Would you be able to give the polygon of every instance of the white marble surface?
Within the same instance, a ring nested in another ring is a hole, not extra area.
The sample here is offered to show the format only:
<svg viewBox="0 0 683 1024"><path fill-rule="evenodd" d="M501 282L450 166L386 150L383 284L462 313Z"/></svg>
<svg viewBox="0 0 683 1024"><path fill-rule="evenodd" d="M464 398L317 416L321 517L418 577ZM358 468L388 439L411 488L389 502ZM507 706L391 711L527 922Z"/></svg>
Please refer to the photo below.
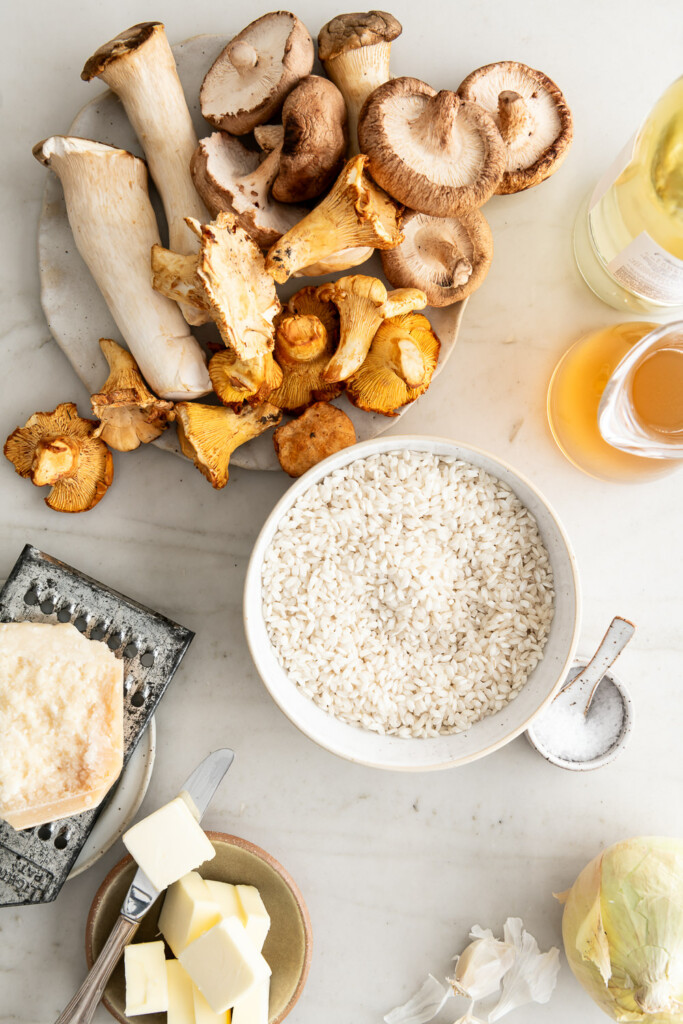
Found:
<svg viewBox="0 0 683 1024"><path fill-rule="evenodd" d="M570 234L574 212L584 194L661 91L680 73L683 25L678 1L576 0L562 7L537 0L469 5L399 0L391 8L404 24L404 36L395 46L394 73L419 76L439 87L455 87L469 70L491 60L515 57L545 70L562 85L576 115L576 141L567 163L551 181L523 196L497 199L487 208L497 245L492 272L471 303L454 358L427 397L402 420L401 431L440 434L486 447L531 476L557 508L575 544L586 598L582 648L589 652L615 612L635 620L639 629L619 668L635 697L637 721L630 747L616 763L596 773L576 776L551 768L521 739L490 758L463 769L425 776L383 774L339 761L300 736L271 702L255 674L243 639L240 604L246 560L260 525L288 481L281 475L235 471L227 490L215 493L192 467L156 449L116 457L116 484L96 511L72 518L51 512L4 460L0 466L0 573L4 575L27 540L196 629L197 639L158 713L158 762L145 809L167 799L193 763L209 748L228 743L237 749L237 762L207 815L207 826L241 834L276 854L299 882L309 903L316 939L310 982L291 1019L302 1024L375 1023L431 970L444 972L475 921L498 929L508 914L520 914L544 946L560 941L560 910L552 898L603 845L627 836L647 833L683 834L680 685L683 652L680 525L683 475L635 489L606 485L581 476L555 450L543 417L547 377L561 352L583 331L620 319L585 290L571 261ZM3 435L34 411L74 398L87 410L85 393L46 330L39 303L34 239L45 172L29 155L32 143L64 128L97 87L78 80L83 60L104 40L135 21L159 17L174 41L199 32L233 32L248 18L220 0L96 3L34 1L2 5L1 115L3 125L0 185L2 224ZM119 843L96 867L66 886L54 905L0 911L0 1022L52 1021L83 975L83 931L88 905L102 877L123 852ZM554 1001L509 1018L529 1024L596 1024L605 1019L583 993L564 964ZM297 10L313 32L338 9L328 1L301 0Z"/></svg>

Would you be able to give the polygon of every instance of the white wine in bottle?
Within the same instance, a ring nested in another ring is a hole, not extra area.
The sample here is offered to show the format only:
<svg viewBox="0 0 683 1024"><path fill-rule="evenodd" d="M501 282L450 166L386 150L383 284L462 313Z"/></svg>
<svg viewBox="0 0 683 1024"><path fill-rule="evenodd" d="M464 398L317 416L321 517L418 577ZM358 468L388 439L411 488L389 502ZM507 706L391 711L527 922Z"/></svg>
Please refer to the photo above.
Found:
<svg viewBox="0 0 683 1024"><path fill-rule="evenodd" d="M640 129L598 184L579 215L574 240L577 264L586 282L601 299L616 308L663 314L683 310L683 80L681 76L661 97Z"/></svg>

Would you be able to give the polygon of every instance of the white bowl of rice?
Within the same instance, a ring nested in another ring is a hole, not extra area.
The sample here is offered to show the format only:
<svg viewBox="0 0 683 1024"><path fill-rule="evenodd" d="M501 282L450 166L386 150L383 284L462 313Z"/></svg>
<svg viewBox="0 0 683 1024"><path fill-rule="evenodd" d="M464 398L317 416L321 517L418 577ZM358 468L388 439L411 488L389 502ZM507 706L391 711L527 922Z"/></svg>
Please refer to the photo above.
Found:
<svg viewBox="0 0 683 1024"><path fill-rule="evenodd" d="M580 627L580 598L577 566L568 538L554 511L532 484L508 465L480 450L437 437L384 437L349 447L320 463L295 482L271 512L257 540L248 567L244 599L245 630L254 663L268 691L283 712L307 736L331 752L360 764L394 770L419 771L459 766L489 754L521 734L558 691L573 660Z"/></svg>

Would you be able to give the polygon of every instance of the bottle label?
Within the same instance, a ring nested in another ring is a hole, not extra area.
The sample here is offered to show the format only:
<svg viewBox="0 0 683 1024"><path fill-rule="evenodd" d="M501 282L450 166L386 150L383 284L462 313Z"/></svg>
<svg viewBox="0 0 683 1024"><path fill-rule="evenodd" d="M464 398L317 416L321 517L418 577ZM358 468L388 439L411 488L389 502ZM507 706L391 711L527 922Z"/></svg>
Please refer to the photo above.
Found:
<svg viewBox="0 0 683 1024"><path fill-rule="evenodd" d="M627 143L611 165L597 183L592 193L589 205L589 211L592 211L633 159L637 134L636 132Z"/></svg>
<svg viewBox="0 0 683 1024"><path fill-rule="evenodd" d="M683 305L683 260L677 258L656 243L648 233L643 231L632 242L607 264L607 269L624 287L654 302L672 306Z"/></svg>

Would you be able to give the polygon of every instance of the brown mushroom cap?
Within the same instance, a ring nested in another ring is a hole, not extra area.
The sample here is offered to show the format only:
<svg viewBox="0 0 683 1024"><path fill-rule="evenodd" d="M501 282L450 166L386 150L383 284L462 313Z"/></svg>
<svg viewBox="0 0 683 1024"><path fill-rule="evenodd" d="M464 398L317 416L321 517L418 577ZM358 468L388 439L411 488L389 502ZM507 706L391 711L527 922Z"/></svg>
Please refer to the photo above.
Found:
<svg viewBox="0 0 683 1024"><path fill-rule="evenodd" d="M101 421L93 436L100 437L111 447L120 451L134 450L142 443L148 443L161 435L173 417L173 403L159 399L146 387L136 362L132 355L113 340L102 338L99 343L110 369L110 373L99 392L91 396L91 403L94 415Z"/></svg>
<svg viewBox="0 0 683 1024"><path fill-rule="evenodd" d="M481 205L495 192L504 172L506 155L504 144L494 120L482 107L461 100L454 92L445 91L437 92L428 85L414 78L397 78L382 85L368 98L361 112L358 131L361 149L369 158L368 169L373 178L393 197L416 211L444 217L455 215Z"/></svg>
<svg viewBox="0 0 683 1024"><path fill-rule="evenodd" d="M554 173L567 155L573 136L573 125L571 112L560 89L548 76L524 64L512 61L502 61L479 68L470 74L459 87L458 93L463 99L476 103L488 111L496 122L506 147L506 170L496 190L498 194L512 194L538 184Z"/></svg>
<svg viewBox="0 0 683 1024"><path fill-rule="evenodd" d="M391 42L401 34L402 26L393 15L382 11L372 11L342 14L335 17L323 26L318 35L318 52L321 61L332 60L342 54L354 49L374 45L381 42Z"/></svg>
<svg viewBox="0 0 683 1024"><path fill-rule="evenodd" d="M332 82L319 76L310 75L299 82L286 99L282 109L282 122L284 129L284 139L279 162L279 170L272 187L273 198L281 202L288 203L299 202L317 197L329 187L338 175L344 163L348 140L346 107L342 94Z"/></svg>
<svg viewBox="0 0 683 1024"><path fill-rule="evenodd" d="M324 371L334 351L333 342L329 339L323 323L316 315L285 315L280 318L276 328L275 343L275 356L283 375L281 385L268 397L271 403L287 411L297 413L302 411L316 401L329 402L340 394L342 387L339 383L328 383L324 377Z"/></svg>
<svg viewBox="0 0 683 1024"><path fill-rule="evenodd" d="M410 211L404 218L404 240L396 249L381 253L383 270L390 283L397 287L418 287L425 293L429 306L442 307L464 299L479 287L488 272L493 257L493 238L488 224L480 210L473 209L456 217L440 218Z"/></svg>
<svg viewBox="0 0 683 1024"><path fill-rule="evenodd" d="M163 29L163 24L159 22L146 22L137 24L123 31L117 36L101 45L87 61L81 73L81 79L88 82L101 74L109 64L137 50L159 29Z"/></svg>
<svg viewBox="0 0 683 1024"><path fill-rule="evenodd" d="M417 313L409 313L384 321L377 331L368 355L362 365L346 382L348 398L360 409L393 417L401 407L414 401L428 389L438 361L440 342L426 317ZM423 378L419 386L410 387L396 371L395 358L391 346L385 344L396 331L402 337L406 332L421 354L423 362Z"/></svg>
<svg viewBox="0 0 683 1024"><path fill-rule="evenodd" d="M73 513L92 509L103 497L113 479L113 462L111 453L104 441L94 436L97 425L96 421L80 418L75 403L62 403L51 413L38 412L31 416L23 428L17 428L8 438L4 446L4 454L13 464L18 475L29 479L37 486L51 485L51 491L45 499L46 505L57 511Z"/></svg>
<svg viewBox="0 0 683 1024"><path fill-rule="evenodd" d="M291 12L275 11L256 19L231 40L216 60L204 79L200 93L202 115L215 127L241 136L266 121L280 109L287 95L302 78L311 73L314 57L313 41L304 24Z"/></svg>
<svg viewBox="0 0 683 1024"><path fill-rule="evenodd" d="M255 407L245 406L237 411L225 407L183 402L176 405L178 435L182 451L189 458L216 489L224 488L228 482L230 456L236 448L279 423L282 415L279 409L266 403Z"/></svg>
<svg viewBox="0 0 683 1024"><path fill-rule="evenodd" d="M273 436L275 450L279 461L284 471L292 477L299 477L309 469L334 453L352 445L356 442L355 430L349 417L341 410L324 402L319 402L309 407L299 418L277 428Z"/></svg>

